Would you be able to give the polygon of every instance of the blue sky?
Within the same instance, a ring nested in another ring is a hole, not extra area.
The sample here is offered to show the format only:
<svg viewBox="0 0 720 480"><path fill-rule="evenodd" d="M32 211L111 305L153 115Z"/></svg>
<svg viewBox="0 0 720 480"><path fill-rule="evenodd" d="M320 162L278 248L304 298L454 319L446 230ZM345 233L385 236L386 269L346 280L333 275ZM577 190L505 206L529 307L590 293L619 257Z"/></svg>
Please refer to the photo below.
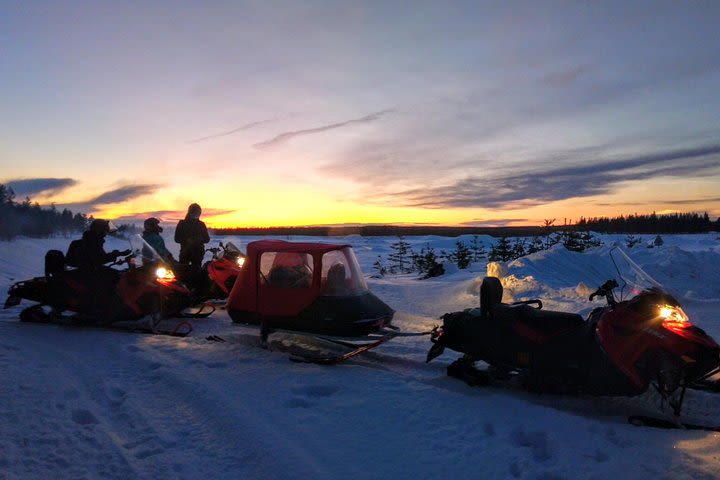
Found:
<svg viewBox="0 0 720 480"><path fill-rule="evenodd" d="M168 222L182 215L190 202L202 203L206 217L216 224L415 223L465 224L542 223L542 219L659 211L704 211L720 216L720 1L530 2L259 1L255 2L0 2L0 89L0 182L11 185L20 197L90 211L97 215L131 220L160 212Z"/></svg>

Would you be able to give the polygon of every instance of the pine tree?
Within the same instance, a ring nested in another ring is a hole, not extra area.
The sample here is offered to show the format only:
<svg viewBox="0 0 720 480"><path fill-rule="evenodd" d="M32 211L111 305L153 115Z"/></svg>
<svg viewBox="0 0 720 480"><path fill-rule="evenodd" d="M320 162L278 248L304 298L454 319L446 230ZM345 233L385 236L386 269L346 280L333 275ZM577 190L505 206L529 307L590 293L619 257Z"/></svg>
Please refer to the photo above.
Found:
<svg viewBox="0 0 720 480"><path fill-rule="evenodd" d="M581 236L579 232L573 231L567 231L564 236L563 245L566 249L571 251L578 252L582 252L585 248L582 242Z"/></svg>
<svg viewBox="0 0 720 480"><path fill-rule="evenodd" d="M496 244L492 246L489 257L489 260L494 261L507 261L512 259L513 253L513 249L507 237L501 237Z"/></svg>
<svg viewBox="0 0 720 480"><path fill-rule="evenodd" d="M477 235L474 235L471 241L470 249L472 253L472 262L478 262L487 257L487 253L484 245L481 241L480 243Z"/></svg>
<svg viewBox="0 0 720 480"><path fill-rule="evenodd" d="M472 257L472 253L468 247L464 243L457 239L456 244L456 248L450 255L451 260L457 265L459 269L464 269L468 267L471 261Z"/></svg>
<svg viewBox="0 0 720 480"><path fill-rule="evenodd" d="M544 244L541 238L536 236L530 241L530 242L527 249L527 254L530 254L535 253L544 249Z"/></svg>
<svg viewBox="0 0 720 480"><path fill-rule="evenodd" d="M527 254L526 253L526 252L524 239L520 238L517 238L513 247L513 259L519 258Z"/></svg>
<svg viewBox="0 0 720 480"><path fill-rule="evenodd" d="M642 241L641 238L635 236L631 234L629 234L625 239L625 243L627 247L628 248L632 248L636 245L640 243Z"/></svg>
<svg viewBox="0 0 720 480"><path fill-rule="evenodd" d="M410 244L405 241L401 235L398 241L390 245L392 251L387 258L390 262L390 273L408 273L411 271L410 264L412 256L412 252Z"/></svg>
<svg viewBox="0 0 720 480"><path fill-rule="evenodd" d="M373 265L374 270L376 271L379 276L383 276L387 273L387 269L384 264L381 256L379 254L376 260Z"/></svg>

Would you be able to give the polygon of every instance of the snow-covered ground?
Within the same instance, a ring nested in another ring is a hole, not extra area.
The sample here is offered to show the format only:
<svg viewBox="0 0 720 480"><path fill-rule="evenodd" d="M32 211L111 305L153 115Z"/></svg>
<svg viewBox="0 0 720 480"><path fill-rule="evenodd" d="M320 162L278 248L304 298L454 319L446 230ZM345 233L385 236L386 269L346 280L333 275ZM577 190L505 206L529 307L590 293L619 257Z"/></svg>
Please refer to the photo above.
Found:
<svg viewBox="0 0 720 480"><path fill-rule="evenodd" d="M257 330L234 325L223 310L195 323L192 335L179 338L18 323L18 314L23 305L0 312L0 479L254 478L271 479L497 478L501 479L720 478L720 433L640 428L627 424L626 415L657 405L653 393L632 399L586 398L539 395L497 388L470 387L445 375L445 367L458 356L450 351L428 365L424 359L430 344L426 337L399 338L339 366L322 366L292 363L280 347L292 338L278 337L271 351L260 349ZM636 247L627 253L658 281L673 290L692 320L720 340L720 234L663 236L665 244L659 248ZM582 283L594 288L605 279L598 265L607 247L580 254L557 248L504 264L506 300L541 297L547 308L587 313L591 307ZM423 282L410 275L369 278L370 289L397 311L394 323L406 331L423 331L434 325L443 313L478 305L477 287L487 267L481 263ZM42 274L45 250L66 248L70 239L0 241L0 290L4 293L13 282ZM386 257L395 238L340 237L309 240L352 243L367 276L378 255ZM720 424L720 395L689 391L685 409L694 419ZM406 237L417 251L428 243L436 249L453 250L456 238ZM215 237L211 243L230 240L243 247L251 238ZM106 248L125 248L123 241L110 238ZM211 333L229 340L223 344L206 340ZM606 244L624 237L603 236ZM479 237L489 247L493 239Z"/></svg>

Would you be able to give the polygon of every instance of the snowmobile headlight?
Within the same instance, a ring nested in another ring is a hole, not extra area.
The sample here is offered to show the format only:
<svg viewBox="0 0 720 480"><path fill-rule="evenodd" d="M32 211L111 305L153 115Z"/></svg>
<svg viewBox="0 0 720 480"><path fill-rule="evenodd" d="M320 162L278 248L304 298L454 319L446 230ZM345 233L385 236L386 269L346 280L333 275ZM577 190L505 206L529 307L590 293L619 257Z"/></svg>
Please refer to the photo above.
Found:
<svg viewBox="0 0 720 480"><path fill-rule="evenodd" d="M662 320L664 327L670 329L687 328L693 325L692 324L682 308L678 306L664 305L659 305L659 315Z"/></svg>
<svg viewBox="0 0 720 480"><path fill-rule="evenodd" d="M159 267L156 271L156 276L158 280L165 281L173 281L175 278L174 272L171 270L167 268L163 267Z"/></svg>
<svg viewBox="0 0 720 480"><path fill-rule="evenodd" d="M236 260L237 265L241 268L242 268L245 262L245 257L239 256Z"/></svg>

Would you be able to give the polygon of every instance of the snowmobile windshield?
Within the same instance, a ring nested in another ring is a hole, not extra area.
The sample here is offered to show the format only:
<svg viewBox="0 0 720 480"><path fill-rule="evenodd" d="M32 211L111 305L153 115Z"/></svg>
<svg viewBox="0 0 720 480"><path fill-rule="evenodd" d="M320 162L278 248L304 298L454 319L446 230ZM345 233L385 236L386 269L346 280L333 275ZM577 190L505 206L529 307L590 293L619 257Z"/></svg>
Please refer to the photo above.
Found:
<svg viewBox="0 0 720 480"><path fill-rule="evenodd" d="M132 234L129 238L133 258L138 259L143 263L158 262L162 262L162 258L153 247L148 244L139 234Z"/></svg>
<svg viewBox="0 0 720 480"><path fill-rule="evenodd" d="M225 251L225 256L230 258L234 258L242 254L241 250L234 244L232 242L228 242L224 245Z"/></svg>
<svg viewBox="0 0 720 480"><path fill-rule="evenodd" d="M618 279L620 300L625 300L638 295L643 292L650 291L661 293L667 293L667 289L654 279L639 266L624 252L619 248L613 248L610 252L610 256L617 271L619 277Z"/></svg>
<svg viewBox="0 0 720 480"><path fill-rule="evenodd" d="M347 247L340 250L333 250L325 253L322 258L322 263L321 294L327 296L347 296L362 295L368 291L368 287L360 269L359 264L351 248Z"/></svg>

